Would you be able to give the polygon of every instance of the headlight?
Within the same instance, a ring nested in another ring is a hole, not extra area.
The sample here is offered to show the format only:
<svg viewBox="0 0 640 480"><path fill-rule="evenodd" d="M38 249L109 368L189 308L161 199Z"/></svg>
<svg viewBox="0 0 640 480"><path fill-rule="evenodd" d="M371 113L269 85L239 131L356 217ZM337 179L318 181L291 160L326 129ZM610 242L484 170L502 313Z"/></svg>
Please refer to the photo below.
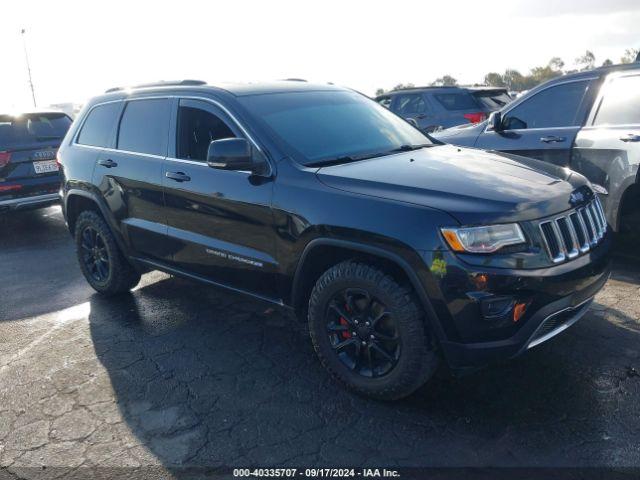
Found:
<svg viewBox="0 0 640 480"><path fill-rule="evenodd" d="M510 224L473 227L451 228L441 228L442 233L449 246L456 252L481 253L492 253L505 246L520 244L526 241L523 233L519 225L515 223Z"/></svg>

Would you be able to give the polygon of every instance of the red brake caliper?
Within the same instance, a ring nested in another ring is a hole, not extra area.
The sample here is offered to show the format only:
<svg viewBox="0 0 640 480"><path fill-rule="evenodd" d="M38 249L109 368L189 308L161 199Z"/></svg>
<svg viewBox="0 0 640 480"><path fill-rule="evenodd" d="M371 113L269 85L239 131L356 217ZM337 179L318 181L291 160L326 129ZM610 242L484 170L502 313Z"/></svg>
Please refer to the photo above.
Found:
<svg viewBox="0 0 640 480"><path fill-rule="evenodd" d="M348 331L346 330L341 332L341 335L343 339L347 339L351 338L351 333ZM344 326L348 326L348 322L342 317L340 317L339 320L340 324Z"/></svg>
<svg viewBox="0 0 640 480"><path fill-rule="evenodd" d="M340 333L343 339L348 339L352 337L351 333L347 330ZM347 321L342 317L340 317L339 320L340 324L344 326L348 326L349 325ZM345 303L345 308L348 312L350 307L346 304Z"/></svg>

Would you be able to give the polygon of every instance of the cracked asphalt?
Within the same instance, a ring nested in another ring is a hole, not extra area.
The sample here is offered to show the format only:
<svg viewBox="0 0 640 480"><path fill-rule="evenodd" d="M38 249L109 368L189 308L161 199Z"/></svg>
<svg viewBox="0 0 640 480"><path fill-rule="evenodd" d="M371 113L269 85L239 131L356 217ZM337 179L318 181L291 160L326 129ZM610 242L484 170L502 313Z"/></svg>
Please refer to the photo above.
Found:
<svg viewBox="0 0 640 480"><path fill-rule="evenodd" d="M29 478L86 477L87 468L94 468L93 478L113 476L114 470L126 472L127 478L144 477L153 470L156 479L175 474L185 467L304 466L369 466L432 467L453 466L640 467L640 266L627 259L617 261L615 273L585 318L564 333L520 358L459 379L441 375L408 399L394 403L373 402L350 394L334 384L316 360L304 325L262 304L159 273L148 273L133 294L108 301L94 294L81 275L58 207L0 217L0 478Z"/></svg>

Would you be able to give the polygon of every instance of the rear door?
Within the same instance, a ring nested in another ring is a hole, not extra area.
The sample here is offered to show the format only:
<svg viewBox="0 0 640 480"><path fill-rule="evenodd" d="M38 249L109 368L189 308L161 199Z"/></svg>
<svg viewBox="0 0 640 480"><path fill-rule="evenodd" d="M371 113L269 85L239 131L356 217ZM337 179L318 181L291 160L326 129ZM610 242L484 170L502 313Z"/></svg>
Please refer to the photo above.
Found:
<svg viewBox="0 0 640 480"><path fill-rule="evenodd" d="M237 123L223 110L209 101L193 99L180 99L175 114L175 132L172 136L170 155L165 162L164 182L169 242L173 253L172 262L180 270L203 277L219 284L275 299L275 273L276 269L275 244L271 206L273 179L254 176L249 172L221 170L209 167L206 161L208 146L212 140L247 136Z"/></svg>
<svg viewBox="0 0 640 480"><path fill-rule="evenodd" d="M435 125L435 113L429 104L423 93L407 93L395 95L392 101L391 108L394 112L409 121L423 131L432 131Z"/></svg>
<svg viewBox="0 0 640 480"><path fill-rule="evenodd" d="M580 79L552 85L534 94L503 113L503 130L497 132L485 130L478 138L475 146L484 149L496 150L536 158L560 166L568 166L570 161L571 148L585 118L587 91L593 79Z"/></svg>
<svg viewBox="0 0 640 480"><path fill-rule="evenodd" d="M115 148L105 148L99 152L93 176L93 184L97 185L105 202L116 220L131 250L130 254L150 258L165 259L170 255L166 248L166 223L162 185L162 168L167 149L171 100L167 98L135 98L124 102L122 108L114 141Z"/></svg>
<svg viewBox="0 0 640 480"><path fill-rule="evenodd" d="M15 116L11 115L0 115L0 200L16 197L27 197L59 192L59 179L58 166L55 159L57 150L64 136L72 123L71 119L64 113L32 113Z"/></svg>
<svg viewBox="0 0 640 480"><path fill-rule="evenodd" d="M584 174L594 183L601 185L607 189L609 194L602 197L609 223L617 230L622 197L626 189L637 181L640 161L640 70L610 75L606 80L588 118L587 124L578 134L570 167Z"/></svg>

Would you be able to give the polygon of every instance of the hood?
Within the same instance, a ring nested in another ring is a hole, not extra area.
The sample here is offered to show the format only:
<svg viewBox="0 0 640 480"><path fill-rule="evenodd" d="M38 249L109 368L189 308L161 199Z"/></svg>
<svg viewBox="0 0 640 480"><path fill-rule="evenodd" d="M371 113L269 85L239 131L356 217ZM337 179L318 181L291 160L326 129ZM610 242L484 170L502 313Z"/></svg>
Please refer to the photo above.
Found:
<svg viewBox="0 0 640 480"><path fill-rule="evenodd" d="M457 147L449 145L442 145L357 162L320 168L317 172L318 179L328 186L345 191L415 204L441 210L455 217L462 225L532 220L564 211L574 207L570 202L570 194L575 190L588 184L585 178L569 169L561 168L536 160L512 155Z"/></svg>
<svg viewBox="0 0 640 480"><path fill-rule="evenodd" d="M447 143L452 143L467 146L473 146L475 143L478 137L482 132L486 126L487 122L485 121L475 124L465 124L445 129L430 133L429 135L438 140Z"/></svg>

